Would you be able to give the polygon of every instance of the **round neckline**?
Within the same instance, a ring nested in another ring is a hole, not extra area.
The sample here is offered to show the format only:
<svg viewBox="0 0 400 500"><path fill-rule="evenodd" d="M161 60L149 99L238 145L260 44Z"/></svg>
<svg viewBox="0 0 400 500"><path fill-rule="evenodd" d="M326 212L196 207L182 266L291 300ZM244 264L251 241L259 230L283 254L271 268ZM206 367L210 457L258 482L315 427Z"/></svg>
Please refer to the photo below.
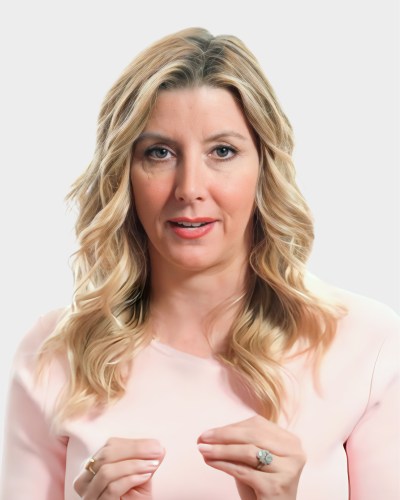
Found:
<svg viewBox="0 0 400 500"><path fill-rule="evenodd" d="M154 337L151 341L151 346L160 352L166 355L180 359L189 361L192 363L194 362L200 364L220 364L218 360L213 356L203 357L192 354L175 348L167 344L163 343Z"/></svg>

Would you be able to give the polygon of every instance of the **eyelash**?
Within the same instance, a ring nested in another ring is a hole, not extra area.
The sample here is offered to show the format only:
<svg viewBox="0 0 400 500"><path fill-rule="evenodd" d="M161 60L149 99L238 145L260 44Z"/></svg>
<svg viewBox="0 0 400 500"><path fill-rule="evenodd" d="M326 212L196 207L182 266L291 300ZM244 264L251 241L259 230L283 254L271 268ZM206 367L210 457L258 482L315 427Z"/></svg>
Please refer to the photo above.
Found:
<svg viewBox="0 0 400 500"><path fill-rule="evenodd" d="M168 148L161 146L153 146L144 151L145 157L151 160L160 162L168 160L170 158L158 158L153 156L154 152L165 151L171 154L173 154ZM228 150L232 155L228 157L218 157L218 161L228 161L234 158L238 151L231 146L221 144L215 147L212 151L224 149Z"/></svg>
<svg viewBox="0 0 400 500"><path fill-rule="evenodd" d="M159 146L155 147L152 147L145 150L145 157L156 161L165 161L165 158L158 158L154 156L153 155L154 152L165 151L166 151L169 153L171 153L167 148Z"/></svg>

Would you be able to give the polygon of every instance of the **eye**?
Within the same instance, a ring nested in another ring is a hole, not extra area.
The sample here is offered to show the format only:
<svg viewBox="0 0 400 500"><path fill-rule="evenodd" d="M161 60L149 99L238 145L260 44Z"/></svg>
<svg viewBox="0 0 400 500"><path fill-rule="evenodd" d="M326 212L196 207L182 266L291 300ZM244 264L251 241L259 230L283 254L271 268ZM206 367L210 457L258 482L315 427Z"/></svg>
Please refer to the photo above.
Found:
<svg viewBox="0 0 400 500"><path fill-rule="evenodd" d="M235 149L229 146L224 145L220 145L213 149L218 158L223 159L229 159L233 157L237 152Z"/></svg>
<svg viewBox="0 0 400 500"><path fill-rule="evenodd" d="M156 160L160 160L169 159L168 154L172 153L167 149L163 147L151 147L145 151L145 156L148 158Z"/></svg>

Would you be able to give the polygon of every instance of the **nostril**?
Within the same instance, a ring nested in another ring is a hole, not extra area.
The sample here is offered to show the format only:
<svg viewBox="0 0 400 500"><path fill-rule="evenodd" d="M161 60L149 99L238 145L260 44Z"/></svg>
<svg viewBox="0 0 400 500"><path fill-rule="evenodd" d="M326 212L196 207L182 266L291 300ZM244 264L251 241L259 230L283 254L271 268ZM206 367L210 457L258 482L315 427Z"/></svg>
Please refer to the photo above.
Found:
<svg viewBox="0 0 400 500"><path fill-rule="evenodd" d="M177 187L175 191L175 196L177 200L184 202L189 202L197 200L202 200L205 198L205 194L201 188L182 189L181 187Z"/></svg>

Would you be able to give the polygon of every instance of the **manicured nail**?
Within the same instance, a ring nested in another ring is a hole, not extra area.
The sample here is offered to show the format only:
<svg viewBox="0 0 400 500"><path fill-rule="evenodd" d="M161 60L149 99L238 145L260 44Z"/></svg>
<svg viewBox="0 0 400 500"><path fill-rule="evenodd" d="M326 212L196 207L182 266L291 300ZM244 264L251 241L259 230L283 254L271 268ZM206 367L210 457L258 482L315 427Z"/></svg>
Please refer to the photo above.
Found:
<svg viewBox="0 0 400 500"><path fill-rule="evenodd" d="M211 430L207 430L209 431L205 431L202 435L201 433L200 439L204 441L206 441L212 439L214 435L214 432Z"/></svg>
<svg viewBox="0 0 400 500"><path fill-rule="evenodd" d="M148 446L150 447L146 450L146 454L149 459L151 458L155 458L154 459L158 457L164 453L164 449L162 446L158 445L154 445L152 446Z"/></svg>
<svg viewBox="0 0 400 500"><path fill-rule="evenodd" d="M199 443L198 446L199 451L204 452L209 452L213 449L213 445L205 443Z"/></svg>
<svg viewBox="0 0 400 500"><path fill-rule="evenodd" d="M149 456L154 455L160 455L162 454L164 450L162 446L156 444L148 448L147 452Z"/></svg>
<svg viewBox="0 0 400 500"><path fill-rule="evenodd" d="M149 465L156 467L160 464L160 461L158 460L151 460L150 462L149 460Z"/></svg>

